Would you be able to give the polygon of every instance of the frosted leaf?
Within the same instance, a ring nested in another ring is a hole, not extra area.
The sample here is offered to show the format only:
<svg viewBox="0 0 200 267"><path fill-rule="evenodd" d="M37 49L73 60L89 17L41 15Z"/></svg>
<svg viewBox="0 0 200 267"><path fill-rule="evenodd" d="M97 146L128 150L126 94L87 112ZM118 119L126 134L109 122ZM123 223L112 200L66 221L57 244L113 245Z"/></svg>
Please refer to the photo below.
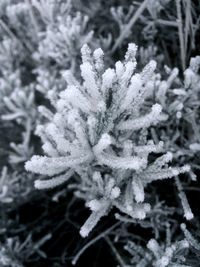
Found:
<svg viewBox="0 0 200 267"><path fill-rule="evenodd" d="M128 46L127 53L126 51L125 57L125 61L127 62L131 61L135 61L136 60L135 58L138 47L133 43L129 43Z"/></svg>
<svg viewBox="0 0 200 267"><path fill-rule="evenodd" d="M106 92L107 94L108 89L112 87L115 77L115 73L113 69L110 68L108 69L103 73L102 78L102 85L101 90L105 97Z"/></svg>
<svg viewBox="0 0 200 267"><path fill-rule="evenodd" d="M172 83L177 77L179 73L179 69L178 68L174 68L171 72L169 78L168 76L167 82L168 88L170 88L172 84Z"/></svg>
<svg viewBox="0 0 200 267"><path fill-rule="evenodd" d="M144 200L144 187L140 179L138 178L140 177L134 176L132 180L132 184L133 190L135 197L136 202L143 202Z"/></svg>
<svg viewBox="0 0 200 267"><path fill-rule="evenodd" d="M37 173L49 175L53 175L63 172L61 171L65 171L70 167L72 167L78 164L84 163L85 162L91 158L91 155L83 155L78 158L72 157L59 157L55 158L36 156L32 157L32 159L25 164L25 167L27 171L31 171Z"/></svg>
<svg viewBox="0 0 200 267"><path fill-rule="evenodd" d="M148 243L147 246L154 254L156 257L157 258L159 258L161 253L161 251L159 245L155 239L151 239Z"/></svg>
<svg viewBox="0 0 200 267"><path fill-rule="evenodd" d="M184 80L185 86L186 88L190 87L191 83L192 84L195 77L195 73L190 69L186 69L188 70L185 70L184 74L185 78Z"/></svg>
<svg viewBox="0 0 200 267"><path fill-rule="evenodd" d="M128 62L125 66L125 70L121 77L120 78L121 91L124 92L126 86L128 86L130 80L133 74L134 70L136 66L136 64L131 62Z"/></svg>
<svg viewBox="0 0 200 267"><path fill-rule="evenodd" d="M141 78L139 74L134 74L136 75L132 76L131 80L131 84L129 86L125 97L120 108L122 111L130 107L130 106L134 99L138 94L142 86L142 83Z"/></svg>
<svg viewBox="0 0 200 267"><path fill-rule="evenodd" d="M90 115L89 116L87 120L88 131L89 139L91 144L94 145L97 137L97 131L96 131L98 123L97 119L94 116Z"/></svg>
<svg viewBox="0 0 200 267"><path fill-rule="evenodd" d="M73 172L72 171L68 171L66 174L55 177L51 179L45 180L36 180L34 184L36 186L34 187L41 190L46 189L50 189L58 186L64 183L69 180L69 179L73 174Z"/></svg>
<svg viewBox="0 0 200 267"><path fill-rule="evenodd" d="M151 171L144 171L141 175L142 180L148 183L153 181L155 180L159 180L171 178L176 176L182 173L188 172L190 171L190 167L186 165L187 166L179 167L178 167L163 169Z"/></svg>
<svg viewBox="0 0 200 267"><path fill-rule="evenodd" d="M157 145L152 144L148 144L144 146L136 146L134 149L135 152L138 153L152 153L150 152L158 153L162 151L164 144L161 140Z"/></svg>
<svg viewBox="0 0 200 267"><path fill-rule="evenodd" d="M198 71L200 67L200 56L195 56L197 57L191 58L190 62L190 66L189 66L194 73L198 73Z"/></svg>
<svg viewBox="0 0 200 267"><path fill-rule="evenodd" d="M115 66L116 70L116 74L118 79L120 79L124 72L124 66L122 62L121 61L117 61L119 62L116 62Z"/></svg>
<svg viewBox="0 0 200 267"><path fill-rule="evenodd" d="M102 153L102 154L98 156L98 159L101 164L104 164L112 168L121 169L130 169L137 170L143 167L145 167L147 161L138 157L122 157L112 156L108 154L104 153Z"/></svg>
<svg viewBox="0 0 200 267"><path fill-rule="evenodd" d="M95 74L90 63L86 62L80 66L81 70L81 74L83 78L85 83L84 83L86 88L87 88L89 94L90 94L94 101L97 101L102 98L101 97L100 95L99 88L97 86L96 81Z"/></svg>
<svg viewBox="0 0 200 267"><path fill-rule="evenodd" d="M102 49L100 48L98 49L96 49L93 54L94 55L95 63L95 67L98 72L102 72L104 68L104 60L103 62L104 53Z"/></svg>
<svg viewBox="0 0 200 267"><path fill-rule="evenodd" d="M161 110L162 112L162 108L159 104L155 104L152 108L152 111L148 114L144 116L137 119L129 120L119 123L119 125L117 126L119 130L138 130L143 128L147 128L152 125L158 123L161 117L160 116Z"/></svg>
<svg viewBox="0 0 200 267"><path fill-rule="evenodd" d="M83 63L88 62L90 62L91 58L91 51L88 45L86 44L82 46L81 51L82 57L82 61Z"/></svg>
<svg viewBox="0 0 200 267"><path fill-rule="evenodd" d="M80 233L81 236L84 237L88 236L88 235L99 221L103 216L105 216L108 211L109 205L109 203L105 202L106 203L102 203L101 209L100 209L96 212L92 212L92 214L90 216L81 228Z"/></svg>
<svg viewBox="0 0 200 267"><path fill-rule="evenodd" d="M143 82L146 82L150 80L156 68L157 64L154 60L151 60L145 67L142 72L141 75L141 79L142 77Z"/></svg>
<svg viewBox="0 0 200 267"><path fill-rule="evenodd" d="M185 192L181 192L180 191L179 196L181 200L184 212L184 215L187 220L190 220L194 218L194 216L192 212L187 199L185 194L183 193Z"/></svg>
<svg viewBox="0 0 200 267"><path fill-rule="evenodd" d="M94 107L93 109L91 102L80 92L76 86L69 86L65 91L60 94L60 97L65 100L65 104L70 103L75 108L79 108L84 112L89 114L90 112L94 111Z"/></svg>
<svg viewBox="0 0 200 267"><path fill-rule="evenodd" d="M178 194L181 201L182 207L183 207L184 215L187 220L189 220L193 219L194 216L190 207L186 196L183 190L182 184L181 183L178 177L175 178L177 179L175 179L177 187L179 191L179 194Z"/></svg>

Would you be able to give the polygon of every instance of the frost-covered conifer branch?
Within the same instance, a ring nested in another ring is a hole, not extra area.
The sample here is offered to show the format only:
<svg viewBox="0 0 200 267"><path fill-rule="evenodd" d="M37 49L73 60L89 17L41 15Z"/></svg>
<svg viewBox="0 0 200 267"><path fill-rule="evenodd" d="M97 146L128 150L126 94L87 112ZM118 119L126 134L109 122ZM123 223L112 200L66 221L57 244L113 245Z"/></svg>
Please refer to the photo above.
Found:
<svg viewBox="0 0 200 267"><path fill-rule="evenodd" d="M140 241L136 242L129 240L123 248L130 254L131 259L130 263L135 266L139 267L144 266L144 267L151 266L157 267L160 266L165 267L169 267L173 266L174 267L178 266L182 267L191 266L187 261L187 256L189 252L190 246L189 240L186 238L182 238L178 241L172 242L172 240L167 238L166 241L159 241L155 238L151 238L148 242L145 248ZM171 234L171 232L168 233Z"/></svg>
<svg viewBox="0 0 200 267"><path fill-rule="evenodd" d="M22 267L36 263L59 267L68 264L67 260L73 259L72 264L76 264L83 252L99 241L106 245L122 267L180 267L199 266L198 219L198 179L200 167L200 72L200 58L198 54L199 13L200 7L196 0L151 0L131 1L45 0L0 0L0 218L0 266L5 267ZM78 228L84 240L69 239ZM82 202L90 213L84 223L82 219L83 212ZM94 265L90 258L79 265ZM103 265L97 260L95 255L95 265ZM57 251L63 251L62 256L57 255ZM30 173L22 168L25 161L25 167ZM182 223L185 219L188 225Z"/></svg>
<svg viewBox="0 0 200 267"><path fill-rule="evenodd" d="M155 80L155 92L157 101L162 105L163 111L167 112L169 116L169 120L168 120L170 132L168 130L165 134L168 139L170 135L170 141L167 141L167 145L172 147L178 151L174 154L177 158L184 154L191 155L190 157L194 156L195 147L197 147L200 140L199 116L197 111L199 107L199 91L200 77L198 73L200 62L199 55L190 60L190 63L188 67L184 72L184 80L182 81L178 75L178 71L177 67L172 70L166 68L169 76L167 80L163 81L159 78ZM175 136L175 131L176 130L172 131L174 125L183 125L183 129L188 134L187 138L185 143L181 142L181 146L177 146L177 140L179 140L179 136ZM187 131L188 127L191 127L192 131ZM174 137L171 135L174 134ZM194 150L192 149L194 146Z"/></svg>
<svg viewBox="0 0 200 267"><path fill-rule="evenodd" d="M4 114L0 118L5 121L10 121L14 123L14 125L18 125L23 128L22 138L22 142L20 144L16 144L13 142L9 143L13 151L10 155L10 163L18 163L23 162L30 158L33 153L33 148L30 144L30 139L35 127L37 115L37 110L35 104L35 99L34 88L33 84L26 87L16 88L11 94L4 97L3 101L5 108Z"/></svg>
<svg viewBox="0 0 200 267"><path fill-rule="evenodd" d="M50 21L46 24L46 28L44 32L40 32L39 35L40 39L38 47L38 51L33 54L34 58L42 63L45 61L48 63L51 59L57 63L58 67L63 69L70 67L75 71L76 65L76 58L81 47L85 42L90 43L92 39L93 35L92 31L88 32L86 31L87 25L89 19L87 16L83 16L79 11L73 16L69 13L69 7L63 7L63 13L66 9L66 14L61 17L56 17L52 14L47 16L51 17L47 19ZM48 15L44 11L41 3L37 2L36 8L38 9L42 17L42 19L46 20L45 16ZM56 13L55 9L54 12L50 10L50 13ZM44 1L44 3L48 5L48 1ZM55 7L57 4L55 2ZM58 4L57 8L59 8ZM60 8L62 8L61 4Z"/></svg>
<svg viewBox="0 0 200 267"><path fill-rule="evenodd" d="M151 78L156 68L156 63L152 61L144 67L141 73L135 73L136 63L135 57L137 48L134 44L129 44L124 61L118 61L113 69L105 69L102 49L97 49L93 53L86 44L81 49L83 63L80 67L83 82L79 83L68 70L63 74L68 83L67 89L61 92L58 99L54 104L56 111L53 116L42 108L41 109L51 121L38 127L37 132L43 142L43 149L47 156L34 156L25 166L28 171L52 177L45 181L38 180L34 183L38 189L52 188L65 182L75 173L80 175L80 180L76 186L77 190L76 194L84 198L88 206L92 211L91 215L82 227L80 232L83 237L87 236L101 218L106 215L113 206L117 207L121 212L138 219L144 219L151 206L145 202L145 186L155 180L170 178L190 170L188 166L178 167L167 167L168 162L173 158L171 153L158 157L152 164L147 159L152 152L161 153L164 145L162 141L158 144L144 138L142 146L137 138L143 131L165 119L166 115L162 113L162 107L158 104L153 105L148 115L143 107L148 91L152 86ZM97 165L101 167L100 172L96 172Z"/></svg>
<svg viewBox="0 0 200 267"><path fill-rule="evenodd" d="M187 240L184 240L178 241L168 246L163 249L158 243L155 239L152 239L148 242L147 247L152 253L155 258L155 259L152 263L154 264L152 265L156 267L161 266L161 267L172 266L187 266L189 265L184 265L184 261L185 261L184 257L182 257L177 254L189 248L189 244Z"/></svg>
<svg viewBox="0 0 200 267"><path fill-rule="evenodd" d="M32 178L33 178L31 174L27 176L27 173L21 173L16 171L12 172L8 172L8 168L5 166L1 169L0 180L0 204L3 205L10 204L6 207L11 208L16 204L15 201L20 199L24 199L28 196L31 191L31 189L30 185L32 182Z"/></svg>

